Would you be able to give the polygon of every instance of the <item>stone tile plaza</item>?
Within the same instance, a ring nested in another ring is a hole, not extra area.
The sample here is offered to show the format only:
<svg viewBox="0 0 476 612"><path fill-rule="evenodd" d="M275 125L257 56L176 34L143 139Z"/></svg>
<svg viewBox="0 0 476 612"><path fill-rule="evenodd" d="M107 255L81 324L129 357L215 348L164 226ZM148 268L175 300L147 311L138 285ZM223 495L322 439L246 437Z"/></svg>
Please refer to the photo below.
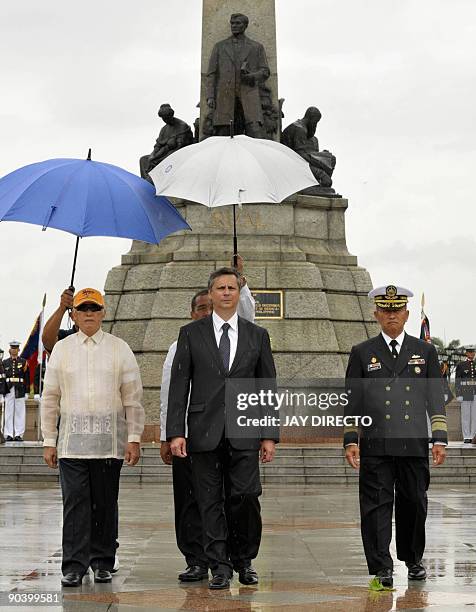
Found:
<svg viewBox="0 0 476 612"><path fill-rule="evenodd" d="M413 4L360 0L337 3L288 0L145 0L135 8L125 0L107 4L85 0L75 8L26 0L11 10L7 34L25 22L25 50L13 45L4 65L16 68L0 103L0 128L14 120L22 80L32 84L28 124L15 126L18 136L26 132L33 148L6 139L0 150L0 235L3 257L0 282L0 610L255 612L451 612L476 611L476 345L473 312L473 224L458 207L468 202L463 178L471 145L442 121L444 98L437 94L442 78L455 104L447 113L456 126L467 102L465 56L454 41L466 39L474 19L425 0ZM19 232L28 225L45 232L51 252L60 233L71 240L50 266L42 248ZM16 335L26 315L19 283L29 287L28 300L35 300L40 281L44 298L30 335ZM38 59L51 45L61 71L58 84ZM66 155L62 131L80 148L90 138L83 154ZM417 130L435 121L441 124L428 141ZM146 143L141 129L149 119L155 131ZM81 51L69 54L69 40L82 39ZM43 100L34 86L36 76L49 97ZM377 90L381 115L368 103ZM377 15L366 31L368 4ZM406 90L392 76L407 73ZM108 251L109 239L127 246ZM423 56L430 66L427 74L418 63ZM152 102L158 116L145 116ZM415 108L415 125L405 124ZM54 118L55 132L42 113ZM385 141L378 153L372 142ZM451 240L466 244L459 252Z"/></svg>
<svg viewBox="0 0 476 612"><path fill-rule="evenodd" d="M123 469L120 499L120 569L111 584L95 585L90 574L80 588L61 591L61 494L57 482L48 480L40 461L39 449L34 447L19 448L13 443L10 454L0 453L2 486L0 537L0 573L1 609L37 609L24 606L6 607L8 596L47 593L59 602L46 608L69 611L190 610L297 611L356 610L378 612L401 610L463 611L476 604L476 549L474 533L476 526L476 457L473 451L455 443L451 445L452 473L437 478L438 467L432 470L433 483L430 489L425 560L428 576L422 583L408 581L404 564L397 561L394 578L395 591L388 593L369 592L367 570L360 536L358 494L355 475L346 478L342 451L334 447L306 447L308 478L291 476L305 460L298 460L301 453L285 446L278 451L277 467L263 469L264 492L262 498L264 533L259 557L256 562L261 581L257 587L247 587L234 580L228 592L211 593L204 582L186 585L177 581L177 574L184 568L175 540L170 468L155 462L159 449L146 445L140 467ZM13 477L14 450L23 456L24 478ZM331 474L339 480L341 484L327 484ZM28 472L37 474L28 482Z"/></svg>

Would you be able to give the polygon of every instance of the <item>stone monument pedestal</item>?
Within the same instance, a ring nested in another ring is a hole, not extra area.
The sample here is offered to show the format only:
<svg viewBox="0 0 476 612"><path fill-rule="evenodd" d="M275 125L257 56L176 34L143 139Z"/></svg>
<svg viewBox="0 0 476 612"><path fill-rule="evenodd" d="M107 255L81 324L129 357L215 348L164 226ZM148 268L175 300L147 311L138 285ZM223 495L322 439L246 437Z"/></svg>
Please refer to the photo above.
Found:
<svg viewBox="0 0 476 612"><path fill-rule="evenodd" d="M369 274L347 250L345 234L345 214L348 200L295 195L280 204L248 204L237 210L238 249L245 262L245 273L251 290L280 290L284 293L282 319L255 321L269 330L279 379L290 380L343 377L350 347L378 333L367 294L372 287ZM210 272L224 265L229 265L232 257L232 206L213 209L188 201L174 200L178 209L193 229L167 238L157 246L134 241L130 252L122 256L122 264L109 272L105 287L107 310L104 329L126 340L136 354L142 373L147 421L145 441L159 440L160 388L163 361L170 345L177 339L179 328L190 321L190 301L195 292L205 287Z"/></svg>

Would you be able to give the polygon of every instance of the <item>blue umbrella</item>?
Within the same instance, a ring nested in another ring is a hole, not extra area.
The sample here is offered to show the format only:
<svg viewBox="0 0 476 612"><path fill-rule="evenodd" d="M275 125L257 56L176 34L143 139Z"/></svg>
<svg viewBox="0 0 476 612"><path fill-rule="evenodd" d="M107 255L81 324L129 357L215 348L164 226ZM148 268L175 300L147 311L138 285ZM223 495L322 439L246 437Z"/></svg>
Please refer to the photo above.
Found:
<svg viewBox="0 0 476 612"><path fill-rule="evenodd" d="M90 236L110 236L134 239L156 244L170 234L190 227L166 197L156 197L154 187L147 181L114 165L92 161L90 149L87 160L71 159L54 159L25 166L0 179L0 221L18 221L42 226L43 230L49 227L69 232L77 236L71 283L73 287L79 238Z"/></svg>

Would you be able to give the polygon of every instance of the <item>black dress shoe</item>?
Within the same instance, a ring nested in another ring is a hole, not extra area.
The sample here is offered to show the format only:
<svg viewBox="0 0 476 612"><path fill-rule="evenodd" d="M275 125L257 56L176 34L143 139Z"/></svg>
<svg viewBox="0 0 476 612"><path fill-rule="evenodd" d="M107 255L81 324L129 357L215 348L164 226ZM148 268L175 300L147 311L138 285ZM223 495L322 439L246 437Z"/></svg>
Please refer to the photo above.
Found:
<svg viewBox="0 0 476 612"><path fill-rule="evenodd" d="M471 439L464 439L464 444L469 444L473 441ZM8 438L7 439L8 441Z"/></svg>
<svg viewBox="0 0 476 612"><path fill-rule="evenodd" d="M186 570L178 575L178 579L183 582L187 582L200 581L204 579L208 578L208 569L197 565L187 566Z"/></svg>
<svg viewBox="0 0 476 612"><path fill-rule="evenodd" d="M258 584L258 575L255 569L250 565L239 570L239 583L246 585L251 585Z"/></svg>
<svg viewBox="0 0 476 612"><path fill-rule="evenodd" d="M69 572L63 576L61 580L61 584L66 587L77 587L81 585L83 576L79 573L75 572Z"/></svg>
<svg viewBox="0 0 476 612"><path fill-rule="evenodd" d="M424 567L421 563L406 563L408 570L408 579L413 580L422 580L426 579L426 571Z"/></svg>
<svg viewBox="0 0 476 612"><path fill-rule="evenodd" d="M392 588L393 586L393 574L392 570L388 568L385 568L376 573L376 577L380 579L380 582L383 587Z"/></svg>
<svg viewBox="0 0 476 612"><path fill-rule="evenodd" d="M7 436L5 439L6 442L12 442L14 440L12 436Z"/></svg>
<svg viewBox="0 0 476 612"><path fill-rule="evenodd" d="M20 436L15 436L14 441L21 442L23 442L23 438Z"/></svg>
<svg viewBox="0 0 476 612"><path fill-rule="evenodd" d="M227 577L221 574L217 574L212 577L212 579L209 583L209 589L217 590L220 589L225 589L229 588L230 584L230 578Z"/></svg>
<svg viewBox="0 0 476 612"><path fill-rule="evenodd" d="M102 569L95 569L94 572L94 582L97 583L108 583L112 581L112 575L110 571Z"/></svg>

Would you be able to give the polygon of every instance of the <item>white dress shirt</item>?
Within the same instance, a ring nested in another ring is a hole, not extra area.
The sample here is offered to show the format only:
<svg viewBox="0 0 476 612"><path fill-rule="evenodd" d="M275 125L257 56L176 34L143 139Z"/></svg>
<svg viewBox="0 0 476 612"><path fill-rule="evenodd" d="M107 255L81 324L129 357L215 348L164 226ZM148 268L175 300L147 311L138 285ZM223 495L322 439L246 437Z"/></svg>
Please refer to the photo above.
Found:
<svg viewBox="0 0 476 612"><path fill-rule="evenodd" d="M395 348L398 354L399 353L405 337L405 331L401 331L403 332L396 338L395 339L397 342ZM385 341L388 347L390 352L392 352L392 347L390 343L393 339L382 331L381 334Z"/></svg>
<svg viewBox="0 0 476 612"><path fill-rule="evenodd" d="M168 407L168 398L170 386L172 365L177 349L177 340L170 347L164 362L163 367L160 395L160 429L161 433L160 437L161 441L167 441L166 431L166 427Z"/></svg>
<svg viewBox="0 0 476 612"><path fill-rule="evenodd" d="M142 405L142 387L139 369L134 355L127 343L121 339L99 330L91 338L80 331L56 343L46 369L41 409L41 423L45 446L57 446L58 458L114 458L123 459L127 442L139 442L144 428L145 414ZM58 415L60 419L59 435L57 429Z"/></svg>
<svg viewBox="0 0 476 612"><path fill-rule="evenodd" d="M161 441L166 441L166 426L168 406L168 399L171 376L171 370L177 347L177 340L169 348L163 367L160 397L160 417ZM237 315L251 322L254 322L255 316L255 301L247 284L241 288L239 301L237 311ZM187 423L185 423L185 430L187 436Z"/></svg>
<svg viewBox="0 0 476 612"><path fill-rule="evenodd" d="M237 311L238 316L243 318L253 323L255 319L255 301L247 284L245 284L240 291L240 296Z"/></svg>

